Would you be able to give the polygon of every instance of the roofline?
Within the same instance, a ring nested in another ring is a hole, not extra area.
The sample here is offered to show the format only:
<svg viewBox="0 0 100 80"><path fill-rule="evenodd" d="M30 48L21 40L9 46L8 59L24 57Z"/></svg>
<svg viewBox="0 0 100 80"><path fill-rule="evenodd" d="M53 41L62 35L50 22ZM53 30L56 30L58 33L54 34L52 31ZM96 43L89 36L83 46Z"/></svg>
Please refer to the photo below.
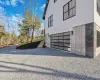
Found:
<svg viewBox="0 0 100 80"><path fill-rule="evenodd" d="M44 10L43 17L42 17L44 21L45 19L45 17L48 6L50 0L47 0L45 9Z"/></svg>

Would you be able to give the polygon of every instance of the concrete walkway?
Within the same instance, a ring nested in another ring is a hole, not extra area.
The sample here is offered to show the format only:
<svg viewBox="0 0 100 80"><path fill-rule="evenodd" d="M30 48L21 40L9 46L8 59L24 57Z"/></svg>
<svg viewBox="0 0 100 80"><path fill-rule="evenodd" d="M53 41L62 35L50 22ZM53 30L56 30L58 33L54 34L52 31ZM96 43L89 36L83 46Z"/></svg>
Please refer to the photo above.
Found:
<svg viewBox="0 0 100 80"><path fill-rule="evenodd" d="M100 80L100 56L99 56L95 59L86 58L86 57L79 56L69 53L56 50L47 48L42 49L42 48L27 50L16 50L14 46L11 46L6 48L0 49L0 80Z"/></svg>

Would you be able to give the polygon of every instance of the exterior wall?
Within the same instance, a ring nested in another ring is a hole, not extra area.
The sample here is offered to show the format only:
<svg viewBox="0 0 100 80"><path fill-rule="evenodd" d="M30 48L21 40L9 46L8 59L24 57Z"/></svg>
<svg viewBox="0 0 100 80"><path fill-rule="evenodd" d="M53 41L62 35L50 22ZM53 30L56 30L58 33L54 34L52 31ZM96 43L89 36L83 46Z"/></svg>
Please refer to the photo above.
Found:
<svg viewBox="0 0 100 80"><path fill-rule="evenodd" d="M71 31L73 30L73 27L88 23L93 22L94 20L93 14L94 16L93 10L94 4L93 2L95 1L91 0L76 0L76 16L75 16L64 21L63 20L63 7L66 3L70 1L71 0L57 0L56 4L55 2L54 4L54 0L50 0L49 3L48 8L46 12L45 19L45 24L46 22L45 27L45 34L48 34L49 32L49 35L59 33ZM53 13L53 26L49 28L48 27L48 19ZM51 44L50 43L50 38L45 39L48 41L49 41L47 44ZM47 46L50 47L50 45ZM88 11L88 15L87 13Z"/></svg>
<svg viewBox="0 0 100 80"><path fill-rule="evenodd" d="M95 34L94 38L95 38L94 42L95 52L95 56L98 56L100 53L100 47L97 48L97 30L100 31L100 16L97 11L97 0L94 0L94 18L95 26L94 24L95 28Z"/></svg>
<svg viewBox="0 0 100 80"><path fill-rule="evenodd" d="M89 23L85 25L85 38L86 42L85 40L86 52L86 56L91 57L89 58L94 58L95 56L95 49L94 45L95 39L94 41L95 37L95 31L94 22L90 23Z"/></svg>
<svg viewBox="0 0 100 80"><path fill-rule="evenodd" d="M45 45L48 47L50 47L50 38L49 34L45 34Z"/></svg>
<svg viewBox="0 0 100 80"><path fill-rule="evenodd" d="M97 0L76 0L76 16L73 17L68 19L68 20L63 21L63 6L70 0L58 0L55 4L53 0L50 0L47 11L45 17L46 24L45 24L46 40L46 46L49 47L50 47L50 35L53 34L60 33L64 32L73 31L73 35L71 35L71 52L81 55L85 55L91 57L95 57L99 55L100 53L100 47L97 48L97 30L100 31L100 16L97 11ZM48 17L50 17L53 13L53 26L49 28L48 27ZM80 25L82 26L79 26Z"/></svg>
<svg viewBox="0 0 100 80"><path fill-rule="evenodd" d="M85 25L81 25L81 26L74 27L73 30L73 35L71 35L71 52L74 53L78 54L79 55L84 55L85 57L86 53L85 48L86 50L85 45Z"/></svg>
<svg viewBox="0 0 100 80"><path fill-rule="evenodd" d="M73 28L74 33L71 37L71 50L72 52L77 54L80 55L88 56L88 57L92 58L96 57L97 54L96 49L96 41L97 37L96 34L97 36L96 32L96 28L94 22L90 23L89 23L79 26Z"/></svg>
<svg viewBox="0 0 100 80"><path fill-rule="evenodd" d="M66 3L70 1L71 0L57 0L56 4L55 2L54 4L54 0L50 0L49 3L47 11L45 17L46 24L45 27L46 33L55 34L55 33L59 33L63 32L70 31L74 28L71 27L77 26L88 23L93 22L94 18L93 17L93 4L94 6L93 0L76 0L76 16L73 17L68 19L69 20L63 21L63 7ZM49 28L48 27L48 17L50 17L53 13L53 26ZM88 11L88 15L87 13Z"/></svg>

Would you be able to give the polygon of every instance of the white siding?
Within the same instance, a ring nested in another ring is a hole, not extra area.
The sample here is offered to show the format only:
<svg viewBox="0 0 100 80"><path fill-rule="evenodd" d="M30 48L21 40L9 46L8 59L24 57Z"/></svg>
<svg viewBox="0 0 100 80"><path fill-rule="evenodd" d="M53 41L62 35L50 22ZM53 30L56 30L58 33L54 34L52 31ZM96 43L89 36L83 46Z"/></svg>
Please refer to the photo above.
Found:
<svg viewBox="0 0 100 80"><path fill-rule="evenodd" d="M93 14L94 8L94 0L76 0L76 16L73 17L65 21L63 21L63 7L66 3L70 1L71 0L57 0L56 4L55 2L54 4L54 0L50 0L49 3L45 18L46 22L45 26L46 32L46 33L50 33L51 34L64 32L71 31L72 29L72 27L77 26L88 23L93 22L94 22L94 16L93 18L94 12ZM48 28L48 17L50 17L53 13L53 21L54 23L52 27Z"/></svg>

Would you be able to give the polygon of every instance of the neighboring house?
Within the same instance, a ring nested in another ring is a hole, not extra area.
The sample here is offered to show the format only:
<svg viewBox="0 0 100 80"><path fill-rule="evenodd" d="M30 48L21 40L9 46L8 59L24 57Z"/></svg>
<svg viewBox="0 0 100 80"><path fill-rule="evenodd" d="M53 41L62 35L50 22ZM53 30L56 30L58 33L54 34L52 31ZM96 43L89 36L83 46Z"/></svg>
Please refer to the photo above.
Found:
<svg viewBox="0 0 100 80"><path fill-rule="evenodd" d="M90 57L96 57L100 52L100 0L47 0L46 7L44 13L43 18L45 21L45 28L46 46L49 47L66 51L69 51L73 53Z"/></svg>

